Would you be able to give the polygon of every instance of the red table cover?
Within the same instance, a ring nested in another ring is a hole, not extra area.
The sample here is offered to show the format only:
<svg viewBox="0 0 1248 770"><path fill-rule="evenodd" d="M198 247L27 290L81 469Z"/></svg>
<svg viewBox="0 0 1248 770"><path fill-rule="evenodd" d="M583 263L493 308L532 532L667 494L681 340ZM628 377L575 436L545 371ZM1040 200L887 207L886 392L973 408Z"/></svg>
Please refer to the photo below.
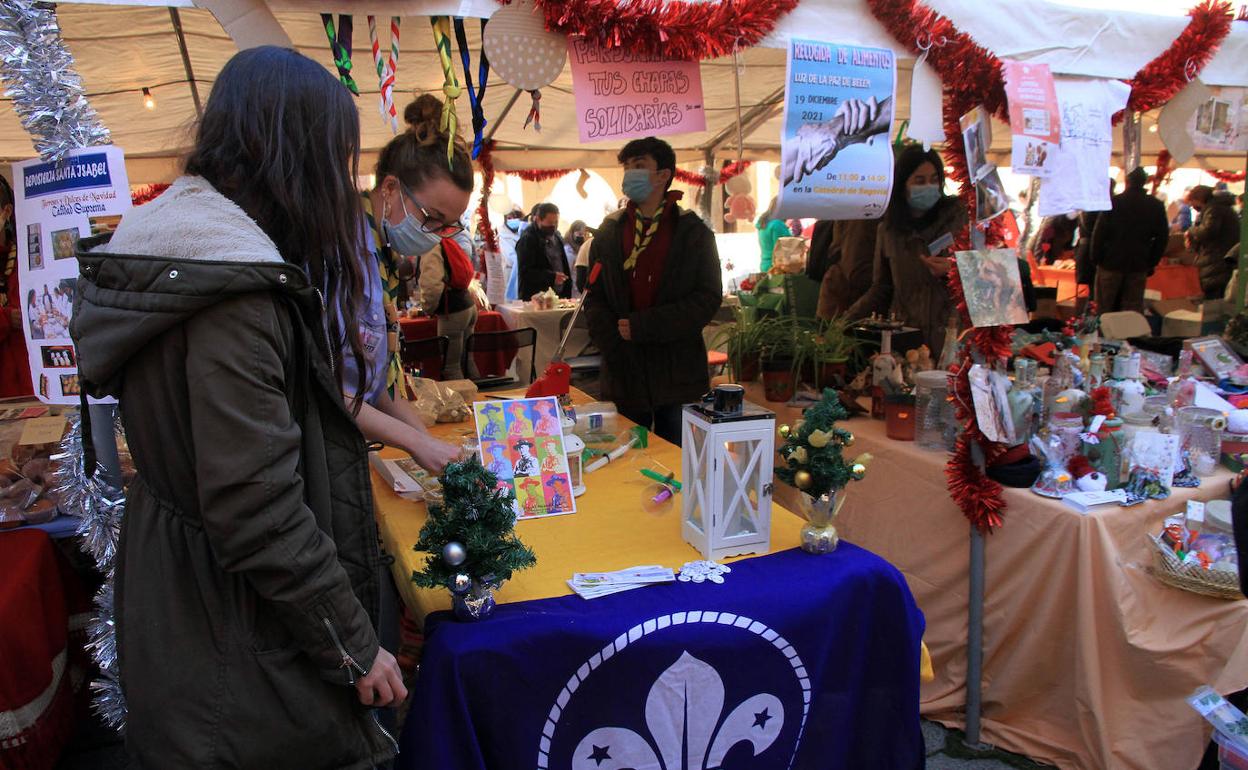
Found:
<svg viewBox="0 0 1248 770"><path fill-rule="evenodd" d="M497 376L505 374L510 366L516 352L500 351L481 351L474 353L474 358L481 376ZM437 318L427 316L411 319L401 319L401 329L404 340L413 341L431 338L437 336ZM479 314L475 330L480 332L503 331L509 328L498 311L484 311ZM421 368L428 371L436 368L436 361L431 359L427 362L422 362Z"/></svg>
<svg viewBox="0 0 1248 770"><path fill-rule="evenodd" d="M3 567L0 588L0 664L0 768L7 770L40 770L53 768L73 731L75 711L70 668L81 664L81 653L69 639L70 611L80 612L85 609L85 596L80 584L55 549L48 535L39 529L0 533L0 563Z"/></svg>

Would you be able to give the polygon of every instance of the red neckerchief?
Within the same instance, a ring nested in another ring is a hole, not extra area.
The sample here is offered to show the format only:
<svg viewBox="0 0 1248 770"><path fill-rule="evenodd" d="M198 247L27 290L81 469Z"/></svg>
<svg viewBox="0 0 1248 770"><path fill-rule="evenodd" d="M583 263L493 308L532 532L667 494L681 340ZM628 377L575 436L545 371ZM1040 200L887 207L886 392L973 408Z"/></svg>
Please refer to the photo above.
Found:
<svg viewBox="0 0 1248 770"><path fill-rule="evenodd" d="M658 228L649 244L640 254L631 276L631 307L635 310L644 310L653 306L674 233L678 207L677 202L683 198L683 191L668 191ZM622 219L623 237L623 253L625 260L632 251L636 235L637 205L630 201Z"/></svg>

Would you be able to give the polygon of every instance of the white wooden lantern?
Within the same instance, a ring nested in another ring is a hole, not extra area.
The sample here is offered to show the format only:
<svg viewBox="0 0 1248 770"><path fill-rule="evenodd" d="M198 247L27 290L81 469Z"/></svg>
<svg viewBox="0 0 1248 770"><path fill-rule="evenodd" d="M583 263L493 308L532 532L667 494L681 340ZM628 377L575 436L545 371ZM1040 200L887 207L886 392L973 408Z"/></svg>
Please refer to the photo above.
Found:
<svg viewBox="0 0 1248 770"><path fill-rule="evenodd" d="M717 412L711 403L684 406L682 418L682 532L684 539L709 560L750 553L766 553L769 549L773 475L775 415L754 405L737 401L740 406Z"/></svg>
<svg viewBox="0 0 1248 770"><path fill-rule="evenodd" d="M585 493L586 489L583 480L583 452L586 447L584 441L574 434L566 433L564 439L564 446L570 478L571 492L575 498Z"/></svg>

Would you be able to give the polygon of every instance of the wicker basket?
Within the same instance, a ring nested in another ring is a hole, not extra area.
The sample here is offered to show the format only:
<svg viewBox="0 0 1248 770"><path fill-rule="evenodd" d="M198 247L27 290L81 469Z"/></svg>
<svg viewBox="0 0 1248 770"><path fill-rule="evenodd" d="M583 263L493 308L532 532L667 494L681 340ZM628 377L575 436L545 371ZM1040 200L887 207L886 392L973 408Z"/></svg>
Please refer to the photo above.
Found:
<svg viewBox="0 0 1248 770"><path fill-rule="evenodd" d="M1197 564L1183 564L1159 536L1149 535L1155 549L1153 574L1161 581L1175 587L1194 593L1230 600L1236 600L1246 598L1240 590L1239 577L1236 572L1220 569L1206 569Z"/></svg>

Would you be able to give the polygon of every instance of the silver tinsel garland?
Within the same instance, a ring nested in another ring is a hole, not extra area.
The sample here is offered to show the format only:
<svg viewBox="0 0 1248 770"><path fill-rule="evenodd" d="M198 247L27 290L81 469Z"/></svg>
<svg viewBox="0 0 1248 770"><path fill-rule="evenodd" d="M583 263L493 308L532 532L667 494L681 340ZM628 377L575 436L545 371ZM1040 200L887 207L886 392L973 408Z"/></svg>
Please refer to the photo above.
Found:
<svg viewBox="0 0 1248 770"><path fill-rule="evenodd" d="M57 20L51 4L29 0L3 0L0 4L0 72L21 124L32 136L36 150L44 160L60 160L70 149L110 143L110 134L88 102L79 76L74 69L74 60L61 38Z"/></svg>
<svg viewBox="0 0 1248 770"><path fill-rule="evenodd" d="M96 711L107 724L118 729L124 726L126 707L120 684L116 647L113 599L114 568L121 523L125 507L125 494L105 482L102 468L98 465L87 474L80 413L72 412L68 416L69 427L53 460L58 461L53 492L63 512L79 518L78 533L82 539L82 547L94 560L105 579L95 598L95 613L88 627L88 648L100 669L100 675L90 684L95 696L93 704ZM115 437L122 435L120 417L113 424Z"/></svg>

